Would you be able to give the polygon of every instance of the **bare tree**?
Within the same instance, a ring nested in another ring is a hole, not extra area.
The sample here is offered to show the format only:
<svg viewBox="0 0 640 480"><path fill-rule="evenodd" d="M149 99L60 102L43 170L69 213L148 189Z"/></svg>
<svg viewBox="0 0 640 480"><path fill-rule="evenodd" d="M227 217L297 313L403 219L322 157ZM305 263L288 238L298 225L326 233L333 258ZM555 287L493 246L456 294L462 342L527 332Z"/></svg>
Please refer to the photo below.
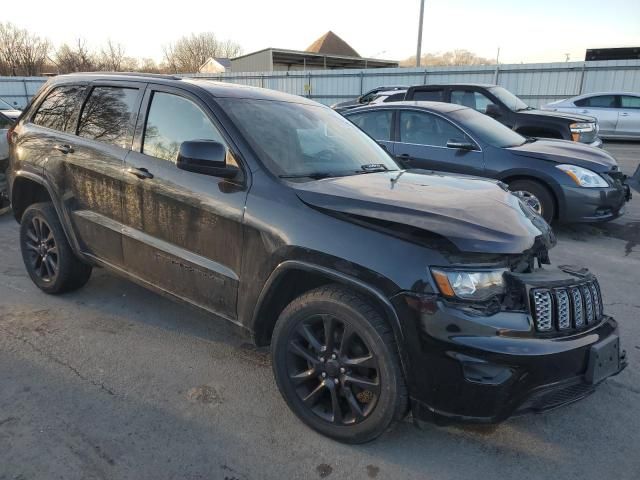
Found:
<svg viewBox="0 0 640 480"><path fill-rule="evenodd" d="M190 73L197 72L201 65L205 63L211 57L230 57L239 55L242 50L240 45L230 40L220 41L216 38L215 34L210 32L205 32L183 37L164 48L165 60L170 71L177 73Z"/></svg>
<svg viewBox="0 0 640 480"><path fill-rule="evenodd" d="M30 33L25 29L21 29L10 23L0 23L0 74L5 75L22 75L31 76L41 74L47 60L47 56L51 48L50 44L46 39L42 39L36 35Z"/></svg>
<svg viewBox="0 0 640 480"><path fill-rule="evenodd" d="M87 71L96 71L98 63L95 55L88 48L84 39L77 39L77 43L72 47L67 44L61 45L56 51L54 60L60 73L78 72Z"/></svg>
<svg viewBox="0 0 640 480"><path fill-rule="evenodd" d="M434 54L428 53L421 56L421 65L426 66L446 66L469 65L489 65L495 63L493 60L479 56L472 52L464 49L457 49L452 51L448 51L440 54ZM400 62L400 66L411 67L416 65L416 57L413 56Z"/></svg>
<svg viewBox="0 0 640 480"><path fill-rule="evenodd" d="M100 51L100 59L99 61L101 70L116 72L125 70L123 67L126 59L130 64L130 59L125 58L125 49L120 43L113 43L111 39L109 39L106 46Z"/></svg>

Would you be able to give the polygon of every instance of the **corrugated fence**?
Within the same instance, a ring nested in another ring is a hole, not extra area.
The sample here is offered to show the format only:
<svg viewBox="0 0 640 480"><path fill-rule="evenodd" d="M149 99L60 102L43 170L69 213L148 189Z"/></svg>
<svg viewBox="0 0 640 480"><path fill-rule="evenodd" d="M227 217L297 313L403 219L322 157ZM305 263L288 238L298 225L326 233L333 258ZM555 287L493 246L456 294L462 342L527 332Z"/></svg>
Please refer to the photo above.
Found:
<svg viewBox="0 0 640 480"><path fill-rule="evenodd" d="M325 104L330 104L355 97L375 87L386 85L407 85L462 82L495 83L503 86L520 97L532 106L538 106L556 100L584 93L616 90L640 93L640 59L619 61L573 62L528 64L508 64L496 66L475 66L379 69L357 70L353 69L280 72L256 72L244 73L230 72L222 74L195 74L187 76L268 88L307 97ZM0 77L0 97L22 108L46 79L38 77Z"/></svg>

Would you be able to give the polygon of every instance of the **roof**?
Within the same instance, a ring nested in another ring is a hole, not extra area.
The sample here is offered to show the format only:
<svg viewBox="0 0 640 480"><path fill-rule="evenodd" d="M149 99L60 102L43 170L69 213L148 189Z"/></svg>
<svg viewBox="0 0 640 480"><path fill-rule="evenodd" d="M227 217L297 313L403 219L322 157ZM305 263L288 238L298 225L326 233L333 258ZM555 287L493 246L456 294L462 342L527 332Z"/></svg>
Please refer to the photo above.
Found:
<svg viewBox="0 0 640 480"><path fill-rule="evenodd" d="M449 87L453 86L454 87L474 87L489 88L496 87L496 84L482 83L478 83L470 82L466 83L460 82L455 83L441 83L421 85L417 85L410 87L412 88L419 89L425 87L431 88L432 87L445 87L445 86Z"/></svg>
<svg viewBox="0 0 640 480"><path fill-rule="evenodd" d="M349 45L337 35L331 31L330 30L312 43L306 50L307 52L318 53L329 55L335 55L355 57L360 57L360 55Z"/></svg>
<svg viewBox="0 0 640 480"><path fill-rule="evenodd" d="M393 102L371 105L364 106L351 109L344 113L345 116L350 115L356 112L362 112L372 110L395 108L416 108L441 113L447 113L470 108L461 105L441 102L423 101L400 101L398 102Z"/></svg>
<svg viewBox="0 0 640 480"><path fill-rule="evenodd" d="M328 67L334 68L342 66L346 68L367 68L398 67L398 61L358 57L320 53L285 49L269 47L267 48L232 58L232 62L236 60L266 52L270 52L274 63L283 63L315 65L317 66L324 65L325 59Z"/></svg>

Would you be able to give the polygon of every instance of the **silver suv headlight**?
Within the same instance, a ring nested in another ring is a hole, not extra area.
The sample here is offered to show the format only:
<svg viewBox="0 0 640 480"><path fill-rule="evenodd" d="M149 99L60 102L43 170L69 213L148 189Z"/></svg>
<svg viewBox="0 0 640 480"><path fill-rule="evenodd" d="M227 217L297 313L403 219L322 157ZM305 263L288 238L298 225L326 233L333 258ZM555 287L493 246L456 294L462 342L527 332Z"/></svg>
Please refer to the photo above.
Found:
<svg viewBox="0 0 640 480"><path fill-rule="evenodd" d="M607 187L609 186L606 180L596 173L585 168L574 165L566 164L562 164L555 167L566 173L578 186L591 188L600 187Z"/></svg>
<svg viewBox="0 0 640 480"><path fill-rule="evenodd" d="M451 270L439 269L432 269L431 271L440 292L444 297L455 297L465 300L475 300L479 301L486 300L496 295L503 294L505 290L504 273L508 270L502 269L479 271Z"/></svg>

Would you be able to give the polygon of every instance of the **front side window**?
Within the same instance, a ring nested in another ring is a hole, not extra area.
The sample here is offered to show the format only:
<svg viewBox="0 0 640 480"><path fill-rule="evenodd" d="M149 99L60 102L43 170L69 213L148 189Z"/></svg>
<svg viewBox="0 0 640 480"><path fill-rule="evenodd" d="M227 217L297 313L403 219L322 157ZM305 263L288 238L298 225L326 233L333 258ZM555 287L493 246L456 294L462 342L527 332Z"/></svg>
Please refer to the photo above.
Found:
<svg viewBox="0 0 640 480"><path fill-rule="evenodd" d="M347 118L373 138L380 141L391 141L391 127L392 111L388 110L384 110L382 111L368 112L351 115L347 117Z"/></svg>
<svg viewBox="0 0 640 480"><path fill-rule="evenodd" d="M106 86L98 86L93 89L82 110L77 132L79 136L129 149L133 138L133 124L137 111L138 89Z"/></svg>
<svg viewBox="0 0 640 480"><path fill-rule="evenodd" d="M465 106L486 114L487 106L494 103L490 99L480 92L467 90L453 90L451 93L451 103Z"/></svg>
<svg viewBox="0 0 640 480"><path fill-rule="evenodd" d="M221 135L208 117L195 103L178 95L161 92L154 92L150 103L145 129L142 153L155 157L173 162L177 162L177 157L181 143L186 141L201 140L211 140L226 144Z"/></svg>
<svg viewBox="0 0 640 480"><path fill-rule="evenodd" d="M575 101L575 105L582 107L607 108L615 108L617 107L615 95L601 95L599 96L590 97Z"/></svg>
<svg viewBox="0 0 640 480"><path fill-rule="evenodd" d="M218 101L267 168L276 175L288 177L294 176L306 179L318 176L341 176L367 172L376 169L397 170L398 166L380 146L349 121L337 113L327 107L290 102L250 99L222 98Z"/></svg>
<svg viewBox="0 0 640 480"><path fill-rule="evenodd" d="M640 97L632 96L622 96L621 99L621 107L623 108L640 109Z"/></svg>
<svg viewBox="0 0 640 480"><path fill-rule="evenodd" d="M74 133L76 115L74 115L78 108L85 88L81 86L61 86L53 89L47 96L38 109L33 119L34 124L63 132Z"/></svg>
<svg viewBox="0 0 640 480"><path fill-rule="evenodd" d="M444 100L444 90L435 90L421 91L419 90L414 92L412 100L419 101L431 101L440 102Z"/></svg>
<svg viewBox="0 0 640 480"><path fill-rule="evenodd" d="M409 143L429 146L446 147L449 140L456 140L468 142L473 142L466 134L449 122L435 115L429 113L413 111L400 111L400 141L404 143Z"/></svg>
<svg viewBox="0 0 640 480"><path fill-rule="evenodd" d="M520 111L529 109L528 105L515 95L506 89L499 86L488 88L488 91L496 97L509 109L513 111Z"/></svg>
<svg viewBox="0 0 640 480"><path fill-rule="evenodd" d="M0 115L0 129L5 130L3 129L7 129L11 127L13 123L9 118L1 114Z"/></svg>

